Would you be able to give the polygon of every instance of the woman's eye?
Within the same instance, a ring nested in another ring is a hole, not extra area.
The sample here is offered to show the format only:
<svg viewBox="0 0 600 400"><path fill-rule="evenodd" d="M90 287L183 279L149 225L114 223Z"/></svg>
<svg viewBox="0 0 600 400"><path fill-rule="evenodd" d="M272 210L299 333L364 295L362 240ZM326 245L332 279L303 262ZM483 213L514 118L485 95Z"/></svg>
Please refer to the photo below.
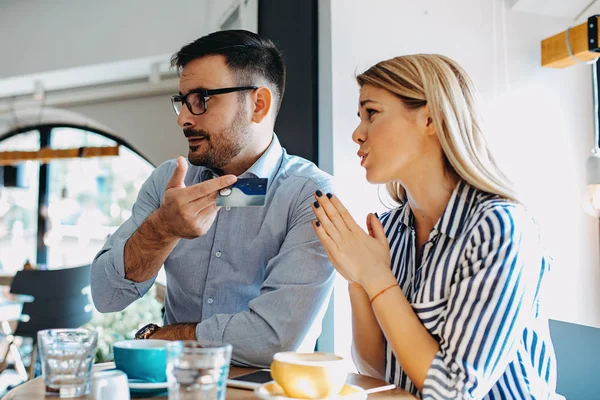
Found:
<svg viewBox="0 0 600 400"><path fill-rule="evenodd" d="M372 117L376 112L377 114L377 111L372 109L366 109L367 114L369 118L373 118Z"/></svg>

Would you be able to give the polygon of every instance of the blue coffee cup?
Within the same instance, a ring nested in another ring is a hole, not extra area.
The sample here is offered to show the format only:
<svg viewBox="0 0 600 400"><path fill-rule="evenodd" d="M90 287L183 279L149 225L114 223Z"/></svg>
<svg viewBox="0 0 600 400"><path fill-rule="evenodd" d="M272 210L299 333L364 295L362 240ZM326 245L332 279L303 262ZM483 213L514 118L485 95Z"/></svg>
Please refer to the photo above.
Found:
<svg viewBox="0 0 600 400"><path fill-rule="evenodd" d="M117 342L113 344L114 360L117 368L125 373L129 379L139 379L150 382L166 382L166 345L170 341L149 339L147 340L126 340Z"/></svg>

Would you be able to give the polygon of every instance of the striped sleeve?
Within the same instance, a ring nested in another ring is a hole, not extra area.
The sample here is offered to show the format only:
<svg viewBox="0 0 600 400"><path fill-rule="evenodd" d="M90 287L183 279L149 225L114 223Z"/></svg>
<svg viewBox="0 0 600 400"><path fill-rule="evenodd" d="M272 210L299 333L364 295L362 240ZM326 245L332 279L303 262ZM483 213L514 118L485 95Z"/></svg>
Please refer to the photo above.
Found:
<svg viewBox="0 0 600 400"><path fill-rule="evenodd" d="M459 275L450 289L444 324L441 329L440 348L427 373L422 393L423 399L482 399L501 377L516 354L517 348L528 319L532 314L537 288L542 274L536 236L532 236L525 216L511 206L491 208L474 227L458 272ZM524 398L525 394L516 392L513 398Z"/></svg>

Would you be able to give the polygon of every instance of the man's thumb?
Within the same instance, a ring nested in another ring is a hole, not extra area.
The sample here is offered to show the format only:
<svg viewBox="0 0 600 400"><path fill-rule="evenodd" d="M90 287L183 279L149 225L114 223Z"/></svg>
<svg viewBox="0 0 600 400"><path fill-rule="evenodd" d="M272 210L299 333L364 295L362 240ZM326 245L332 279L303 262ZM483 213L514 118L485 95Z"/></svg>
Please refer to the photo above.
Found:
<svg viewBox="0 0 600 400"><path fill-rule="evenodd" d="M188 165L184 157L179 156L176 161L177 165L168 183L167 184L166 189L175 188L181 188L185 187L184 180L188 169Z"/></svg>

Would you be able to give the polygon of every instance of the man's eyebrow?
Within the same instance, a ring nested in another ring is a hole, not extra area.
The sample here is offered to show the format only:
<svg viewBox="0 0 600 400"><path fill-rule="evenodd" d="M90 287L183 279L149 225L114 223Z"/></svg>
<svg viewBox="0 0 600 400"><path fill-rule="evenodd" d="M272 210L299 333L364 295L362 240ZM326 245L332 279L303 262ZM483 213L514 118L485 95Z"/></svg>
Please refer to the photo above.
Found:
<svg viewBox="0 0 600 400"><path fill-rule="evenodd" d="M190 94L189 93L199 92L209 90L203 87L198 87L196 88L191 89L186 93ZM179 93L179 95L183 96L183 94L180 90Z"/></svg>

